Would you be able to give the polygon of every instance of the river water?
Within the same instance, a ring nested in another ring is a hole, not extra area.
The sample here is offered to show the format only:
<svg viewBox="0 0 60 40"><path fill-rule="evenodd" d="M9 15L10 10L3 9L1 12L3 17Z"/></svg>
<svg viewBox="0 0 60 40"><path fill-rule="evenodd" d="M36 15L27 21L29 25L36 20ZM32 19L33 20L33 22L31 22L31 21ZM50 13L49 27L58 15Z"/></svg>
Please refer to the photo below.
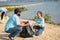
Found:
<svg viewBox="0 0 60 40"><path fill-rule="evenodd" d="M45 14L47 14L51 16L52 17L52 21L53 19L56 23L60 23L60 1L56 2L44 2L41 4L36 5L32 6L24 6L29 9L27 10L29 11L25 11L21 13L21 18L24 18L33 19L37 12L37 11L41 11ZM8 12L10 13L6 13L9 15L10 15L14 12Z"/></svg>

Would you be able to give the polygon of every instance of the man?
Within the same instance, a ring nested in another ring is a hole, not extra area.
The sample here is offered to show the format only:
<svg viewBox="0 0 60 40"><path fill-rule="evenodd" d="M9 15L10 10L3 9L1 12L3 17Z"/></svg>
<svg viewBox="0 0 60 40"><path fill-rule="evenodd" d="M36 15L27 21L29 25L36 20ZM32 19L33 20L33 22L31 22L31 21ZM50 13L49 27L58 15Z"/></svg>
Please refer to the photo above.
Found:
<svg viewBox="0 0 60 40"><path fill-rule="evenodd" d="M10 33L8 37L9 37L10 40L14 40L14 37L19 33L21 33L23 25L24 26L28 26L30 24L27 24L21 23L19 19L20 15L21 12L19 8L17 8L14 10L14 14L10 17L5 26L5 32Z"/></svg>

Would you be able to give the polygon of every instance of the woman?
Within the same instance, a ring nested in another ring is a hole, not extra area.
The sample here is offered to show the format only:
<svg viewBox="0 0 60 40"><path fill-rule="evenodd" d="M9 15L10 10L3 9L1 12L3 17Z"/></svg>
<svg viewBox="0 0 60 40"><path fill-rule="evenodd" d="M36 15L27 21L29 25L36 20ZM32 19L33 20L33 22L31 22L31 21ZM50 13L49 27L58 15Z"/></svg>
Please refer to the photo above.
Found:
<svg viewBox="0 0 60 40"><path fill-rule="evenodd" d="M3 15L4 17L5 12L2 12L1 16L1 20L3 20Z"/></svg>
<svg viewBox="0 0 60 40"><path fill-rule="evenodd" d="M42 13L43 12L39 11L37 12L37 16L35 20L36 23L35 23L33 28L38 30L34 33L37 37L40 33L41 35L44 30L44 19L42 15Z"/></svg>
<svg viewBox="0 0 60 40"><path fill-rule="evenodd" d="M0 19L0 23L5 23L8 19L10 17L6 16L6 12L2 12L1 15Z"/></svg>

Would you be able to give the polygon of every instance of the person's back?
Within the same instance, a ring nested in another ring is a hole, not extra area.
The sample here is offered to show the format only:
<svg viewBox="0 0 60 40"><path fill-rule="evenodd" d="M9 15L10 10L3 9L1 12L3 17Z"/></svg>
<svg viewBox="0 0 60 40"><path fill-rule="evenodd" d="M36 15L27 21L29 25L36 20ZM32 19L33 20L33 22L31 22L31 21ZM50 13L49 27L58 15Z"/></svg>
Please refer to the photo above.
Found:
<svg viewBox="0 0 60 40"><path fill-rule="evenodd" d="M8 33L10 33L8 37L9 37L10 40L14 40L13 39L16 35L22 31L22 27L21 26L19 17L21 12L19 9L20 8L16 8L14 11L14 13L8 20L5 26L5 30L4 31Z"/></svg>
<svg viewBox="0 0 60 40"><path fill-rule="evenodd" d="M6 23L6 22L9 18L4 11L3 13L2 11L0 18L0 23Z"/></svg>
<svg viewBox="0 0 60 40"><path fill-rule="evenodd" d="M7 22L5 27L5 31L6 31L10 28L12 28L16 26L15 21L18 16L15 14L13 14L9 19Z"/></svg>

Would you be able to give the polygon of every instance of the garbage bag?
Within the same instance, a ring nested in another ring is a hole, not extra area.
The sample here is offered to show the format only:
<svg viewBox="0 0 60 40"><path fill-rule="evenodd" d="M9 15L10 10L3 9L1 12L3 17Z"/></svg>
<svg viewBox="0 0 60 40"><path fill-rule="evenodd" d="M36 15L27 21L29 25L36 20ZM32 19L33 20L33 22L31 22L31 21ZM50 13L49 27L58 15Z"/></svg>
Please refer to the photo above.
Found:
<svg viewBox="0 0 60 40"><path fill-rule="evenodd" d="M34 33L29 25L29 27L24 26L26 27L21 28L23 29L19 36L24 38L33 37L33 33Z"/></svg>

